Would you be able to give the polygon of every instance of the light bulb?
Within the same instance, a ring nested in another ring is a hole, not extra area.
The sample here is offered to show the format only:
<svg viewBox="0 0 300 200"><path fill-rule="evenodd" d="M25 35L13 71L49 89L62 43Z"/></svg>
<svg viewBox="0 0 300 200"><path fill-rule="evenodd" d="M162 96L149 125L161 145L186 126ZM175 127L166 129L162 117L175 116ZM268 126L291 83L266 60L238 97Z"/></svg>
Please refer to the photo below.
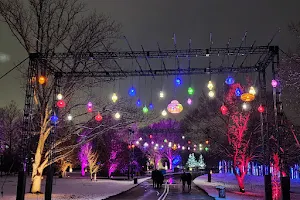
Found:
<svg viewBox="0 0 300 200"><path fill-rule="evenodd" d="M117 97L116 93L113 93L112 97L112 101L115 103L118 99L118 95Z"/></svg>
<svg viewBox="0 0 300 200"><path fill-rule="evenodd" d="M188 88L188 93L189 95L193 95L194 93L194 89L191 87Z"/></svg>
<svg viewBox="0 0 300 200"><path fill-rule="evenodd" d="M209 90L212 90L214 87L213 83L211 82L213 81L209 81L207 86Z"/></svg>
<svg viewBox="0 0 300 200"><path fill-rule="evenodd" d="M116 112L118 113L114 113L116 114L114 115L116 119L120 119L121 116L119 112Z"/></svg>
<svg viewBox="0 0 300 200"><path fill-rule="evenodd" d="M57 95L57 100L62 100L63 99L63 95L60 93L58 94Z"/></svg>
<svg viewBox="0 0 300 200"><path fill-rule="evenodd" d="M249 110L250 107L249 104L248 104L244 102L242 105L242 109L246 111Z"/></svg>
<svg viewBox="0 0 300 200"><path fill-rule="evenodd" d="M192 103L192 101L189 97L187 101L188 105L191 105Z"/></svg>
<svg viewBox="0 0 300 200"><path fill-rule="evenodd" d="M249 93L253 95L256 95L256 91L254 87L252 85L249 89Z"/></svg>
<svg viewBox="0 0 300 200"><path fill-rule="evenodd" d="M146 113L144 114L148 113L149 110L148 110L147 106L144 106L143 109L143 113Z"/></svg>
<svg viewBox="0 0 300 200"><path fill-rule="evenodd" d="M166 116L167 114L166 110L163 110L161 114L163 115L161 116Z"/></svg>
<svg viewBox="0 0 300 200"><path fill-rule="evenodd" d="M73 118L71 114L68 114L67 119L68 121L72 121Z"/></svg>
<svg viewBox="0 0 300 200"><path fill-rule="evenodd" d="M209 91L208 95L210 98L214 98L215 96L215 92L213 91Z"/></svg>
<svg viewBox="0 0 300 200"><path fill-rule="evenodd" d="M162 91L160 91L159 96L160 98L164 98L165 96L164 92Z"/></svg>

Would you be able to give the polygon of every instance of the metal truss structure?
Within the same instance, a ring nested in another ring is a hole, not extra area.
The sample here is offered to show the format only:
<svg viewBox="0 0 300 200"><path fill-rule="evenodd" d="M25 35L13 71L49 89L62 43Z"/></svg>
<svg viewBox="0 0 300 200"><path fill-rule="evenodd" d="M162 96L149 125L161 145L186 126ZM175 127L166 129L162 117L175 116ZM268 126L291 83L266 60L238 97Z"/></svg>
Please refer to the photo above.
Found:
<svg viewBox="0 0 300 200"><path fill-rule="evenodd" d="M19 174L17 196L17 200L24 200L25 176L27 161L29 139L32 131L32 110L34 90L34 86L32 82L33 77L37 78L39 74L52 74L55 82L62 78L70 76L74 77L83 78L87 77L92 78L117 78L135 76L147 76L186 75L209 74L246 73L258 73L259 79L260 103L267 108L267 94L266 71L267 67L271 65L273 78L277 80L277 68L279 64L279 46L252 46L248 47L235 47L219 48L174 50L142 51L99 52L91 52L77 53L73 52L63 53L52 53L48 54L32 53L29 57L30 61L27 75L28 81L27 80L24 113L24 127L22 135L23 139L22 154L23 167ZM207 58L211 60L217 57L230 57L234 58L233 63L229 66L222 63L215 66L211 66L211 61L207 67L191 68L190 66L187 68L168 69L163 62L167 59L173 58L178 61L179 58L198 58L200 59ZM276 132L275 134L280 142L280 128L282 121L282 112L281 91L278 87L273 89L274 99L274 110L275 112L274 121L276 125ZM270 162L269 138L267 112L261 113L261 131L264 144L265 165L268 166ZM59 64L63 65L68 61L80 62L84 64L91 62L97 63L92 69L86 67L82 70L76 71L69 67L67 71L58 67ZM140 68L137 70L132 69L128 70L122 69L118 63L122 59L136 61ZM111 70L103 68L102 62L108 60L114 61L119 70ZM150 68L149 59L156 59L161 60L164 65L159 69ZM266 197L272 198L272 189L270 184L265 184L266 190ZM137 61L142 59L147 61L149 69L142 69ZM247 66L245 61L249 56L256 57L255 63ZM242 62L237 65L236 58L241 58ZM49 186L50 198L45 196L46 199L51 199L51 186ZM266 176L270 174L269 166L267 172ZM52 185L52 180L46 182ZM57 90L53 88L53 92ZM52 87L57 87L56 84ZM56 96L55 92L52 94Z"/></svg>

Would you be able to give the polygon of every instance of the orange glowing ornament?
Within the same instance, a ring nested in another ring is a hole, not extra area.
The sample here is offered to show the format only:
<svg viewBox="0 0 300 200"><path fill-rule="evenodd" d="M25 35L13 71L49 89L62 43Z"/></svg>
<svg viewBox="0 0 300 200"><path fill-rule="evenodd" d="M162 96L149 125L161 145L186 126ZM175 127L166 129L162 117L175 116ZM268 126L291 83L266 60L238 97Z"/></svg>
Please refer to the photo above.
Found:
<svg viewBox="0 0 300 200"><path fill-rule="evenodd" d="M255 99L255 95L249 93L245 93L241 95L241 100L245 102L250 102L254 100Z"/></svg>
<svg viewBox="0 0 300 200"><path fill-rule="evenodd" d="M174 100L168 105L167 109L170 113L175 114L182 112L183 108L183 107L177 100Z"/></svg>
<svg viewBox="0 0 300 200"><path fill-rule="evenodd" d="M38 80L39 84L40 84L42 85L46 83L46 77L41 75Z"/></svg>

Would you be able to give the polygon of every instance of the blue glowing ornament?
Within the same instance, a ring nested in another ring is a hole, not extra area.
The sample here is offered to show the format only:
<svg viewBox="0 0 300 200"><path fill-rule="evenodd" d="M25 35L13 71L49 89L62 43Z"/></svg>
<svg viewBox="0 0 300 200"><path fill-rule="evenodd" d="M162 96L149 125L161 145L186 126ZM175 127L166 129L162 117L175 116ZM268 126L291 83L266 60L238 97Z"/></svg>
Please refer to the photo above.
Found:
<svg viewBox="0 0 300 200"><path fill-rule="evenodd" d="M175 80L175 83L177 86L181 85L182 82L180 78L178 76Z"/></svg>
<svg viewBox="0 0 300 200"><path fill-rule="evenodd" d="M239 97L242 95L242 92L240 88L236 88L235 93L236 96Z"/></svg>
<svg viewBox="0 0 300 200"><path fill-rule="evenodd" d="M149 104L149 109L152 110L154 109L154 107L152 103Z"/></svg>
<svg viewBox="0 0 300 200"><path fill-rule="evenodd" d="M53 124L56 124L58 121L58 117L55 115L53 115L53 117L52 115L50 119Z"/></svg>
<svg viewBox="0 0 300 200"><path fill-rule="evenodd" d="M133 97L134 96L136 95L136 91L134 87L131 87L128 92L129 96Z"/></svg>
<svg viewBox="0 0 300 200"><path fill-rule="evenodd" d="M229 76L228 76L225 81L226 84L228 85L232 85L235 81L233 77Z"/></svg>
<svg viewBox="0 0 300 200"><path fill-rule="evenodd" d="M141 100L139 98L136 103L136 104L139 108L141 105Z"/></svg>

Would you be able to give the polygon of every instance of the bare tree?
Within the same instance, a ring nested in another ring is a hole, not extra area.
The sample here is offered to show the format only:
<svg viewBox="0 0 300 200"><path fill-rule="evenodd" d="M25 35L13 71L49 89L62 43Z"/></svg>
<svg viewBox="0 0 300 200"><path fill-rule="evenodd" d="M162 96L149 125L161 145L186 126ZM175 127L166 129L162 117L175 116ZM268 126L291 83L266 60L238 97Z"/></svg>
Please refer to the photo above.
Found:
<svg viewBox="0 0 300 200"><path fill-rule="evenodd" d="M91 182L93 179L93 175L94 177L95 182L96 180L96 175L100 167L100 165L98 161L98 153L93 151L92 148L89 148L88 153L88 165L90 174Z"/></svg>

